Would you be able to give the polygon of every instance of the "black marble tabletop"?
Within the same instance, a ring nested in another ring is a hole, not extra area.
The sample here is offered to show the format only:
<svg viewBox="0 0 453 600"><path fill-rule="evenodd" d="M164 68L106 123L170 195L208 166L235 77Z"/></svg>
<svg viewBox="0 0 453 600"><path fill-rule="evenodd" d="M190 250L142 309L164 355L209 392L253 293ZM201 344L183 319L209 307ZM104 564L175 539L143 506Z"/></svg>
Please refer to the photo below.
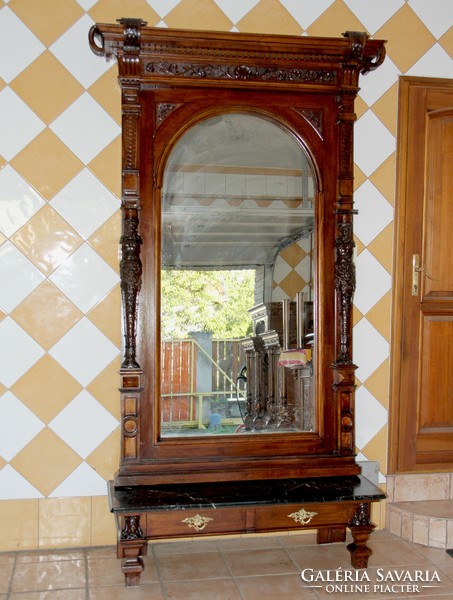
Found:
<svg viewBox="0 0 453 600"><path fill-rule="evenodd" d="M386 497L383 491L361 475L348 477L331 477L304 479L284 479L249 481L218 482L145 486L115 487L113 481L109 481L109 499L112 512L146 512L158 510L177 510L205 508L223 508L235 506L331 502L358 500L378 501Z"/></svg>

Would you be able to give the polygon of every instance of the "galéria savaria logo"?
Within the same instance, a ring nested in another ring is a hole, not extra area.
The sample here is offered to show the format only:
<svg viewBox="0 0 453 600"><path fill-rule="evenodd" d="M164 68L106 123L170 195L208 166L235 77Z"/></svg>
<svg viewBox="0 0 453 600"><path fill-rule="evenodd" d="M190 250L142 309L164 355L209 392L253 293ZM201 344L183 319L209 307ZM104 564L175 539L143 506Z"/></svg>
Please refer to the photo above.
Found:
<svg viewBox="0 0 453 600"><path fill-rule="evenodd" d="M368 593L391 594L426 594L431 588L442 588L441 579L437 571L432 569L422 570L377 568L372 570L349 570L340 568L335 570L320 571L316 569L305 568L301 573L301 578L307 588L322 589L329 594L358 594L363 595Z"/></svg>

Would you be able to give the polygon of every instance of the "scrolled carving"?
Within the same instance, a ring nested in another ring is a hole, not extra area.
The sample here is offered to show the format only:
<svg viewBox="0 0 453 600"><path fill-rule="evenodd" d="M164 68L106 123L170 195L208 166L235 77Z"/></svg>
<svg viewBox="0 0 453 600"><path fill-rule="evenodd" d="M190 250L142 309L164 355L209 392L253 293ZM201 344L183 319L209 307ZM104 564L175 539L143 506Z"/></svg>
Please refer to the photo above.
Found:
<svg viewBox="0 0 453 600"><path fill-rule="evenodd" d="M352 301L356 285L356 276L353 258L355 243L353 239L353 227L351 222L345 222L338 225L338 236L335 242L335 289L337 294L339 306L340 332L340 352L337 360L337 364L352 364L351 354L350 331L350 318L352 306Z"/></svg>
<svg viewBox="0 0 453 600"><path fill-rule="evenodd" d="M365 57L364 52L366 43L369 38L368 34L364 32L348 31L342 34L344 37L349 38L351 50L351 58L360 61L361 65L360 73L365 74L375 69L381 65L385 58L386 54L384 45L379 49L375 56L369 57L370 56Z"/></svg>
<svg viewBox="0 0 453 600"><path fill-rule="evenodd" d="M125 516L125 527L121 531L121 540L131 540L144 539L144 535L142 530L140 526L140 515L134 515L130 516Z"/></svg>
<svg viewBox="0 0 453 600"><path fill-rule="evenodd" d="M139 75L140 67L140 60L139 58L141 46L141 27L145 26L147 23L141 19L129 18L123 18L116 20L119 24L123 25L124 29L123 54L121 58L122 66L123 76L128 77L134 77Z"/></svg>
<svg viewBox="0 0 453 600"><path fill-rule="evenodd" d="M177 76L191 78L206 78L219 79L291 82L306 82L336 83L336 72L332 70L271 67L252 66L243 64L238 65L206 64L195 65L191 63L149 62L144 66L147 73L163 76Z"/></svg>
<svg viewBox="0 0 453 600"><path fill-rule="evenodd" d="M136 325L138 302L138 295L141 286L142 264L140 258L140 247L142 243L142 239L138 232L139 221L137 215L126 215L123 220L123 234L120 241L122 252L122 256L120 264L120 273L125 325L125 354L122 368L140 368L135 358L136 350Z"/></svg>

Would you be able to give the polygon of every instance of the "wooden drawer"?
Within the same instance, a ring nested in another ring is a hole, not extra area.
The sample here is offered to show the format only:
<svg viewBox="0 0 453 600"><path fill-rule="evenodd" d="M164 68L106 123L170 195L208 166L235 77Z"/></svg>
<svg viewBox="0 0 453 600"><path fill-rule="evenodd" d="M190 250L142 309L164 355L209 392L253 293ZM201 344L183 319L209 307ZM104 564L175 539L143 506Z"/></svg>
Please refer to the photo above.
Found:
<svg viewBox="0 0 453 600"><path fill-rule="evenodd" d="M151 512L144 514L141 521L146 530L145 536L153 539L161 537L176 537L219 534L240 533L246 531L247 513L246 509L230 508L216 509L172 510Z"/></svg>
<svg viewBox="0 0 453 600"><path fill-rule="evenodd" d="M263 507L258 507L255 512L255 529L257 532L262 531L287 530L305 528L316 528L324 526L340 524L347 525L354 515L355 507L353 503L344 502L340 503L323 503L278 505Z"/></svg>

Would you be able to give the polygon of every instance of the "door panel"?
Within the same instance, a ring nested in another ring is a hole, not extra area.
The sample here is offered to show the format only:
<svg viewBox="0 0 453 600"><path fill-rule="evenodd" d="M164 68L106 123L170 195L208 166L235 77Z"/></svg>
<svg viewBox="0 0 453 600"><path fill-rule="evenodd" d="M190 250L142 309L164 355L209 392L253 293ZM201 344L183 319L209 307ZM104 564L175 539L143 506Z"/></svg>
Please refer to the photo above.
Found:
<svg viewBox="0 0 453 600"><path fill-rule="evenodd" d="M453 80L402 77L400 81L398 150L397 199L395 221L395 250L393 302L389 464L391 472L444 471L453 470L453 261L451 257L453 233Z"/></svg>

